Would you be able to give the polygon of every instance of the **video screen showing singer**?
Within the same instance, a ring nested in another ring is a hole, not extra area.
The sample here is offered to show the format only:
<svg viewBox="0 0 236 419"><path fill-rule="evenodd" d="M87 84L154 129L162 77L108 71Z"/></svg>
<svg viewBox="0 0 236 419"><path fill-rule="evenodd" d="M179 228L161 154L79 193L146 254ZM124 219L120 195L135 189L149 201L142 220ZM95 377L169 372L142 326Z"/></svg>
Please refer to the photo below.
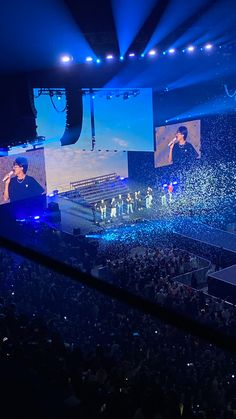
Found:
<svg viewBox="0 0 236 419"><path fill-rule="evenodd" d="M11 173L6 174L2 181L6 183L5 184L3 196L5 202L9 201L12 202L26 199L34 197L41 195L45 192L44 188L36 181L34 177L27 175L28 165L28 160L24 157L17 157L13 163L13 167Z"/></svg>
<svg viewBox="0 0 236 419"><path fill-rule="evenodd" d="M187 142L188 130L186 126L180 126L177 130L176 135L170 143L168 144L169 148L168 162L171 164L171 163L176 164L183 164L185 165L193 162L199 157L197 152L191 143Z"/></svg>

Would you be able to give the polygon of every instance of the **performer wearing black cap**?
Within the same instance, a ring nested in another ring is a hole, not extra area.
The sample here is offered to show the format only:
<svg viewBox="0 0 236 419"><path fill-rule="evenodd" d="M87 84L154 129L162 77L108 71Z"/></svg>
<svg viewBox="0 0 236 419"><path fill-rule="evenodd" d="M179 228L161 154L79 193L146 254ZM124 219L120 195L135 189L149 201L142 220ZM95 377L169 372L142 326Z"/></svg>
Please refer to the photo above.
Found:
<svg viewBox="0 0 236 419"><path fill-rule="evenodd" d="M44 191L44 189L33 177L26 174L28 169L28 160L24 157L19 156L15 160L13 164L13 168L11 172L5 176L3 180L5 181L5 187L3 196L5 201L11 200L10 202L42 195Z"/></svg>

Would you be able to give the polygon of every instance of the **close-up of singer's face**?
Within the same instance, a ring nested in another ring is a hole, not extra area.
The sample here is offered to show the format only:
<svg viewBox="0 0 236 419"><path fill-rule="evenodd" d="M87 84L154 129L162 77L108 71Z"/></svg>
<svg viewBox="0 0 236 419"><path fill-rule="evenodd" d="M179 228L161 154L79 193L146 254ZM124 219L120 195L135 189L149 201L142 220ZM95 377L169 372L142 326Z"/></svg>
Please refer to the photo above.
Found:
<svg viewBox="0 0 236 419"><path fill-rule="evenodd" d="M22 174L23 174L23 167L18 165L17 163L14 163L13 168L14 175L18 176Z"/></svg>
<svg viewBox="0 0 236 419"><path fill-rule="evenodd" d="M185 141L184 136L184 135L177 131L176 133L176 137L178 142L181 141L181 142Z"/></svg>

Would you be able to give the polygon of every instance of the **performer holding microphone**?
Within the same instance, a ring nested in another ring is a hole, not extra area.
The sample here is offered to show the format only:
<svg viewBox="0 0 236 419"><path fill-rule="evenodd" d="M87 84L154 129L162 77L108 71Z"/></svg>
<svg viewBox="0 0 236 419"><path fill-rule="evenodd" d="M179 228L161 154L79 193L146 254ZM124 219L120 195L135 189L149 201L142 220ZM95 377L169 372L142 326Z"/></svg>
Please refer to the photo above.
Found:
<svg viewBox="0 0 236 419"><path fill-rule="evenodd" d="M178 164L182 163L186 164L187 163L192 163L198 156L198 154L195 149L190 143L186 141L188 133L188 130L186 126L180 126L177 131L175 137L168 143L169 149L168 162L173 164L178 163Z"/></svg>
<svg viewBox="0 0 236 419"><path fill-rule="evenodd" d="M4 193L3 192L4 201L10 200L10 202L33 197L41 195L44 193L44 189L33 177L26 174L28 169L28 160L24 157L17 157L13 164L13 170L8 173L4 177L2 181L5 182Z"/></svg>
<svg viewBox="0 0 236 419"><path fill-rule="evenodd" d="M7 174L5 175L2 181L4 182L8 180L10 180L11 177L14 173L13 169L12 171L11 171Z"/></svg>

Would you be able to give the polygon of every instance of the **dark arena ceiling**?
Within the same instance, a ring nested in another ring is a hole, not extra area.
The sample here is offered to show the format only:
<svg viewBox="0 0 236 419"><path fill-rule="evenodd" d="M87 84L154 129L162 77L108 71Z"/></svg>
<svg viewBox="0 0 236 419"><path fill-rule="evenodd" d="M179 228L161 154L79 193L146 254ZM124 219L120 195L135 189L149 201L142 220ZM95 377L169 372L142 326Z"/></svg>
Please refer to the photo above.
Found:
<svg viewBox="0 0 236 419"><path fill-rule="evenodd" d="M14 140L15 134L9 134L9 127L14 125L11 121L21 121L21 125L25 125L25 115L30 107L29 99L33 102L33 88L59 88L71 93L83 88L96 89L117 89L152 88L153 99L158 115L154 117L156 123L161 124L174 121L179 115L183 119L215 113L235 112L236 32L235 0L85 0L8 0L0 3L0 54L1 58L0 73L0 84L2 99L0 109L1 137L5 145L10 137ZM69 58L69 62L62 62L62 56ZM17 137L24 138L25 131Z"/></svg>
<svg viewBox="0 0 236 419"><path fill-rule="evenodd" d="M126 56L133 51L139 58L142 53L146 54L151 48L157 48L158 54L162 54L165 49L175 47L181 50L191 44L199 48L207 42L211 42L215 45L232 48L235 44L236 36L236 22L234 10L235 0L192 0L188 2L184 0L88 0L84 1L74 0L12 0L0 3L0 34L1 74L9 73L39 71L57 67L60 63L61 54L66 53L72 55L74 64L84 62L87 56L92 56L95 61L98 57L102 59L109 53L117 57Z"/></svg>

